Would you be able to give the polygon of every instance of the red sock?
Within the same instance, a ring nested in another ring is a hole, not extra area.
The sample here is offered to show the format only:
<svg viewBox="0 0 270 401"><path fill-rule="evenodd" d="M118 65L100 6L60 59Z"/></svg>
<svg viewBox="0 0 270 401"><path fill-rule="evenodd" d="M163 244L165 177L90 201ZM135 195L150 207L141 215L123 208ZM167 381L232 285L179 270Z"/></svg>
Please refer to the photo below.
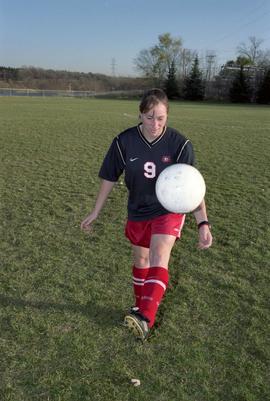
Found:
<svg viewBox="0 0 270 401"><path fill-rule="evenodd" d="M150 267L149 272L144 282L143 290L141 296L140 309L140 313L144 316L150 320L149 327L152 327L154 323L156 314L160 303L165 292L168 284L169 278L169 274L167 269L162 267Z"/></svg>
<svg viewBox="0 0 270 401"><path fill-rule="evenodd" d="M139 268L135 266L133 266L133 285L135 300L135 305L136 307L140 307L141 295L145 279L147 277L149 270L149 268Z"/></svg>

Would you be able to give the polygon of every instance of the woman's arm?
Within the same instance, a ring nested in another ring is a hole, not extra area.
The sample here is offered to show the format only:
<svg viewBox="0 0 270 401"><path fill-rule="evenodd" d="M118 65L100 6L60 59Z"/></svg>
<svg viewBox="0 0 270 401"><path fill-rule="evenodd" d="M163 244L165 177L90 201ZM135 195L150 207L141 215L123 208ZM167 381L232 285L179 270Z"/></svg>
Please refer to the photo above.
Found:
<svg viewBox="0 0 270 401"><path fill-rule="evenodd" d="M115 184L115 182L113 182L102 179L101 182L99 191L96 200L95 205L93 209L89 214L81 223L81 229L87 232L91 231L92 225L95 219L96 220L106 201Z"/></svg>
<svg viewBox="0 0 270 401"><path fill-rule="evenodd" d="M202 224L202 225L198 227L199 233L199 239L198 248L201 249L205 249L209 248L212 244L212 235L210 230L210 226L206 224ZM193 212L197 225L198 225L202 222L208 222L206 207L204 199L201 203Z"/></svg>

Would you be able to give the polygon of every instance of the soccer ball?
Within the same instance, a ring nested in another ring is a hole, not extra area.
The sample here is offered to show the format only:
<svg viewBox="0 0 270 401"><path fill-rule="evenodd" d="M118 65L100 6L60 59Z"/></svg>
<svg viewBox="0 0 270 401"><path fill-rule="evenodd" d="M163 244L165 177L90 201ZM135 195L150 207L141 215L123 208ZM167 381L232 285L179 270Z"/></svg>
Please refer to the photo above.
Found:
<svg viewBox="0 0 270 401"><path fill-rule="evenodd" d="M169 211L175 213L188 213L193 211L199 206L203 199L205 194L206 188L204 179L200 172L194 167L187 164L174 164L164 169L158 177L155 188L157 197L162 206Z"/></svg>

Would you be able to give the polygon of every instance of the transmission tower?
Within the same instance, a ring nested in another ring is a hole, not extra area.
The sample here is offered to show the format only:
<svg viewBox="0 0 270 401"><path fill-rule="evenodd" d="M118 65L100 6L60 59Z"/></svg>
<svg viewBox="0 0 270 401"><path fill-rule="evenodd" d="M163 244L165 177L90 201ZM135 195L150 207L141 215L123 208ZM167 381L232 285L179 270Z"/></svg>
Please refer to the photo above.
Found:
<svg viewBox="0 0 270 401"><path fill-rule="evenodd" d="M111 73L113 77L115 77L116 69L116 62L115 58L112 58L111 65Z"/></svg>

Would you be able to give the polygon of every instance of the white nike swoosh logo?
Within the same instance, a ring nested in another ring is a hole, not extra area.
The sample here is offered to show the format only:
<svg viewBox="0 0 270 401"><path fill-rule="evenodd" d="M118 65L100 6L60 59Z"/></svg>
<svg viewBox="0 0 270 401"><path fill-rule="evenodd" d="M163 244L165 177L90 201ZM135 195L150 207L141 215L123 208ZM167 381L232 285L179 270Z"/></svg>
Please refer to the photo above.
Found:
<svg viewBox="0 0 270 401"><path fill-rule="evenodd" d="M132 162L138 159L138 157L134 157L136 158L130 158L130 162Z"/></svg>

